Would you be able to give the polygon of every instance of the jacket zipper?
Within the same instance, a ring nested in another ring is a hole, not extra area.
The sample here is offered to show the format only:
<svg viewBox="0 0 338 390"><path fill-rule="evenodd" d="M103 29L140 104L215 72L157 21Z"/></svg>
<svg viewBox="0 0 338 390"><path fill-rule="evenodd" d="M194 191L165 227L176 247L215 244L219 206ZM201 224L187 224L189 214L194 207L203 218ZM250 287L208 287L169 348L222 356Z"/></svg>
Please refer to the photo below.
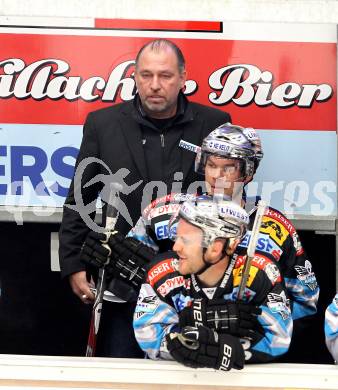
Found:
<svg viewBox="0 0 338 390"><path fill-rule="evenodd" d="M161 132L160 137L161 143L161 147L164 148L165 147L164 136Z"/></svg>

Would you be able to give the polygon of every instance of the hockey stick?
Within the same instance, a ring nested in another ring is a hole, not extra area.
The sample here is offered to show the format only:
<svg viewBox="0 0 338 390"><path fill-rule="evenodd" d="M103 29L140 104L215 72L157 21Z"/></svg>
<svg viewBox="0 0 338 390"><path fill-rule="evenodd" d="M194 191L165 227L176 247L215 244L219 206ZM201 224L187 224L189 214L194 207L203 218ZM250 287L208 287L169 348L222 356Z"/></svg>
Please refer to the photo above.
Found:
<svg viewBox="0 0 338 390"><path fill-rule="evenodd" d="M115 228L119 214L117 207L119 200L119 193L121 186L116 183L110 183L110 189L109 200L107 206L106 217L105 232L106 238L103 242L103 244L109 251L109 255L106 262L103 267L99 269L98 279L96 285L96 293L93 307L86 352L86 357L91 357L95 355L97 335L99 330L103 298L106 285L105 276L105 265L109 263L111 251L107 243L111 234L112 234Z"/></svg>
<svg viewBox="0 0 338 390"><path fill-rule="evenodd" d="M251 235L250 241L248 245L247 252L246 260L243 268L241 280L239 287L237 299L239 301L243 299L245 289L249 276L249 272L251 265L252 260L254 257L259 235L260 228L265 211L266 207L266 203L264 201L260 200L258 203L256 214L252 230Z"/></svg>

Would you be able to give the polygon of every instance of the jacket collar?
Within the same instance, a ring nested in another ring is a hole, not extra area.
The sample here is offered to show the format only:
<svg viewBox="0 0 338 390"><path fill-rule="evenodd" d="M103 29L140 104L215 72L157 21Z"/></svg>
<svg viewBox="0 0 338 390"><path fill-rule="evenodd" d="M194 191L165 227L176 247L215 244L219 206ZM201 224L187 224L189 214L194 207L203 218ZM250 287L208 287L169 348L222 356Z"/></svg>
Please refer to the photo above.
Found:
<svg viewBox="0 0 338 390"><path fill-rule="evenodd" d="M190 120L192 116L192 112L190 108L189 101L181 91L178 96L177 111L174 117L172 118L171 125L176 124L184 123ZM141 124L156 129L152 122L149 119L142 106L140 98L138 94L136 94L133 100L133 116L136 121Z"/></svg>
<svg viewBox="0 0 338 390"><path fill-rule="evenodd" d="M151 128L155 128L152 123L148 121L140 104L138 94L133 100L121 105L122 119L120 124L125 138L136 166L144 180L148 182L148 176L144 153L141 125L145 125ZM181 93L179 94L178 109L174 121L175 125L185 124L183 132L183 140L199 146L202 141L202 135L203 121L184 95ZM186 150L182 150L183 155L182 162L183 182L187 175L195 160L196 155L192 152Z"/></svg>

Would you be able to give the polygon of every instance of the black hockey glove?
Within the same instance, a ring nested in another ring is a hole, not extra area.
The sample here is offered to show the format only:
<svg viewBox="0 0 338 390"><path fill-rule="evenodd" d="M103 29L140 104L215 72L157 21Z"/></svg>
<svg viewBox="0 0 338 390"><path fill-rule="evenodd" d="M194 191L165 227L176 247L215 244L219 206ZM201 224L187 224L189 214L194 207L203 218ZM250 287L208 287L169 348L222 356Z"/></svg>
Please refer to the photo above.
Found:
<svg viewBox="0 0 338 390"><path fill-rule="evenodd" d="M167 347L171 355L176 361L192 368L205 367L228 371L232 368L237 369L243 369L245 360L244 351L239 339L227 334L218 334L214 331L204 326L197 327L187 327L183 328L181 333L169 333L166 337Z"/></svg>
<svg viewBox="0 0 338 390"><path fill-rule="evenodd" d="M81 261L95 268L99 268L105 265L109 259L111 252L111 248L107 244L109 240L107 240L107 235L102 233L97 233L93 231L90 231L87 236L82 246L80 256Z"/></svg>
<svg viewBox="0 0 338 390"><path fill-rule="evenodd" d="M109 236L108 241L106 234L93 232L91 231L87 236L81 251L81 260L93 267L98 268L106 265L106 271L107 277L116 277L138 288L142 282L145 272L144 266L151 261L155 254L153 250L134 238L127 238L118 232L114 232Z"/></svg>
<svg viewBox="0 0 338 390"><path fill-rule="evenodd" d="M220 299L210 300L202 298L203 299L195 299L192 303L192 305L184 308L179 314L179 319L180 327L191 326L196 327L202 325L215 330L219 333L225 333L240 337L256 338L255 332L259 332L261 330L261 326L258 321L257 316L262 313L260 308L252 304L231 302Z"/></svg>
<svg viewBox="0 0 338 390"><path fill-rule="evenodd" d="M155 256L156 252L151 248L134 238L129 237L125 238L120 234L115 234L110 236L109 245L111 247L113 256L115 257L115 261L110 263L113 268L113 272L114 276L121 280L122 280L138 289L142 283L146 272L145 267Z"/></svg>

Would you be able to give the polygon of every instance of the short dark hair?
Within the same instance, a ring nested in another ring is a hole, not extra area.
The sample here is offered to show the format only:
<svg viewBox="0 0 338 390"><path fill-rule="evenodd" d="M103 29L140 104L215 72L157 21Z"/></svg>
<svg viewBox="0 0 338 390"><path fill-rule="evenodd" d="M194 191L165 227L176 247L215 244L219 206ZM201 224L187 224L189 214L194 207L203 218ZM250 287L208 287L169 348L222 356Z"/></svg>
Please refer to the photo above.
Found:
<svg viewBox="0 0 338 390"><path fill-rule="evenodd" d="M167 39L158 39L151 41L143 45L137 54L135 61L136 68L139 61L141 55L144 50L149 47L151 51L158 51L162 50L167 47L171 48L174 52L176 56L178 64L179 71L182 72L185 70L185 59L181 50L175 43Z"/></svg>

